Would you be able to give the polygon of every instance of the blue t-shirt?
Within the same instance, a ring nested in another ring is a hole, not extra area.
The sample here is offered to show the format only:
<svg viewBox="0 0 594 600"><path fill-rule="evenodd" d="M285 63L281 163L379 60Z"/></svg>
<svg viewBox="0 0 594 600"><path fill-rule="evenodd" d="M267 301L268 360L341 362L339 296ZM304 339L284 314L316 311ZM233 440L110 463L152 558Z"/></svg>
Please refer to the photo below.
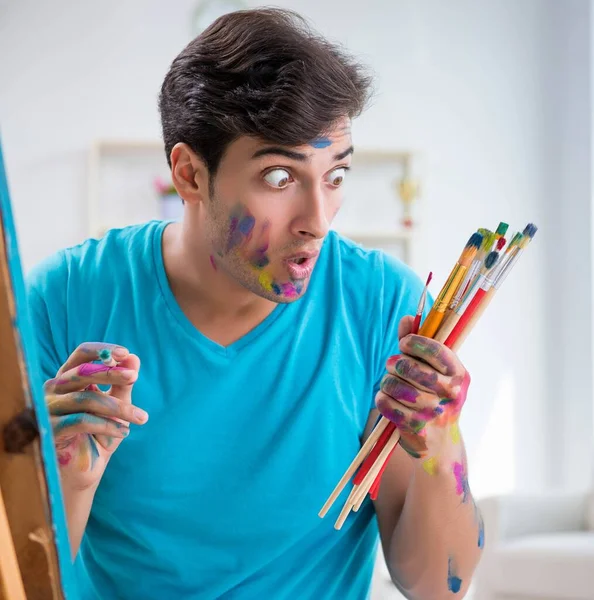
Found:
<svg viewBox="0 0 594 600"><path fill-rule="evenodd" d="M403 315L414 314L423 284L407 266L379 251L368 251L332 232L327 236L305 296L292 304L279 304L263 322L227 348L203 336L182 312L167 281L161 249L165 222L158 221L108 232L105 236L57 253L32 270L29 280L31 314L44 378L51 378L82 341L103 341L122 345L140 357L142 365L132 401L149 412L150 420L142 427L135 426L113 456L99 485L75 567L83 599L101 600L324 599L359 600L368 597L379 533L372 503L368 498L358 513L352 514L340 532L332 527L350 490L350 484L324 519L318 517L319 510L356 453L389 355L398 352L397 324Z"/></svg>

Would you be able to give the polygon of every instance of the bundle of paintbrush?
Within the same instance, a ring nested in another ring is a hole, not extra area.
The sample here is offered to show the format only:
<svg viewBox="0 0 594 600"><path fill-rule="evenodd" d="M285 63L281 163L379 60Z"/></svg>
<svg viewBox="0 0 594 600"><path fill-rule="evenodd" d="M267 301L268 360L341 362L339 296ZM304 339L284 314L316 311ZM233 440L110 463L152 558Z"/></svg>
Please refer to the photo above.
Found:
<svg viewBox="0 0 594 600"><path fill-rule="evenodd" d="M455 351L460 347L537 231L537 227L529 223L521 233L516 233L505 249L508 225L501 222L495 232L481 228L471 236L422 325L421 321L428 287L432 274L430 274L420 300L413 326L413 333L437 340ZM391 455L399 441L400 434L394 423L382 416L372 432L320 511L319 516L323 519L353 475L353 487L335 524L336 529L340 530L351 510L357 512L368 494L375 500L379 491L381 477Z"/></svg>

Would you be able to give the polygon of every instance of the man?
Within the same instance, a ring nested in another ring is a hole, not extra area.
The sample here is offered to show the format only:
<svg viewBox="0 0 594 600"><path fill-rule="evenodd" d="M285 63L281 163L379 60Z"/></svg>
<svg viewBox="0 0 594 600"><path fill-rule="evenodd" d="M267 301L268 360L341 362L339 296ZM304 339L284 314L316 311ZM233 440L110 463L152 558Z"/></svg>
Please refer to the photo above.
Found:
<svg viewBox="0 0 594 600"><path fill-rule="evenodd" d="M293 13L269 9L231 13L217 20L175 59L163 83L160 100L164 142L173 182L185 206L181 223L155 222L108 232L106 236L57 253L33 271L29 287L32 313L40 343L47 401L51 412L73 556L84 599L361 599L368 595L379 531L392 578L410 599L428 600L463 596L479 558L482 535L480 521L468 488L464 450L456 425L470 379L454 353L435 341L409 334L422 283L406 266L380 252L364 250L328 229L342 202L342 187L353 153L350 123L362 110L369 95L370 78L348 55L314 34ZM341 500L323 521L316 514L378 418L378 410L397 424L403 437L384 475L378 499L350 516L340 533L333 528ZM101 364L107 350L118 366Z"/></svg>

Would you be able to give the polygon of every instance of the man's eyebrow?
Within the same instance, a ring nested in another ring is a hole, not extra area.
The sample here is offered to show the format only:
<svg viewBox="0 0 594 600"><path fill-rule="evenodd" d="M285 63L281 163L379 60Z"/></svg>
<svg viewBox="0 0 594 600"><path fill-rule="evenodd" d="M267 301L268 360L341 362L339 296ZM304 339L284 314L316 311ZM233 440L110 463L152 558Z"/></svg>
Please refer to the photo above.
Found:
<svg viewBox="0 0 594 600"><path fill-rule="evenodd" d="M353 154L354 152L354 146L351 145L351 146L344 151L334 156L334 160L338 161L342 160L348 156L349 154Z"/></svg>
<svg viewBox="0 0 594 600"><path fill-rule="evenodd" d="M279 155L294 160L304 162L310 159L310 155L297 152L281 147L272 146L270 147L265 147L258 150L252 155L252 160L262 156L271 155ZM352 145L344 151L334 156L334 160L339 161L345 158L354 152L354 148Z"/></svg>

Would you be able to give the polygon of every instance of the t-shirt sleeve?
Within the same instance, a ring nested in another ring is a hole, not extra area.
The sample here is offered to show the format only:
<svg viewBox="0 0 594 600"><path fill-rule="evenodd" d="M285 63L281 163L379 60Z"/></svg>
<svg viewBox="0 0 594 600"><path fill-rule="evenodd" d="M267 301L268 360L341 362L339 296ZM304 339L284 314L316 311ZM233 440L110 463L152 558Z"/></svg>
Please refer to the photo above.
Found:
<svg viewBox="0 0 594 600"><path fill-rule="evenodd" d="M29 315L34 336L37 346L37 354L41 373L42 381L54 377L68 355L66 345L66 322L67 266L62 252L60 252L46 259L31 270L26 278L26 289Z"/></svg>
<svg viewBox="0 0 594 600"><path fill-rule="evenodd" d="M398 327L402 318L408 315L412 316L416 315L417 308L425 283L409 266L387 254L383 253L383 266L382 289L380 306L381 314L380 320L383 326L381 345L381 354L374 380L374 388L371 409L375 409L375 396L379 390L381 381L386 372L386 362L389 357L399 353ZM427 315L433 304L433 298L429 292L426 299L423 317Z"/></svg>

